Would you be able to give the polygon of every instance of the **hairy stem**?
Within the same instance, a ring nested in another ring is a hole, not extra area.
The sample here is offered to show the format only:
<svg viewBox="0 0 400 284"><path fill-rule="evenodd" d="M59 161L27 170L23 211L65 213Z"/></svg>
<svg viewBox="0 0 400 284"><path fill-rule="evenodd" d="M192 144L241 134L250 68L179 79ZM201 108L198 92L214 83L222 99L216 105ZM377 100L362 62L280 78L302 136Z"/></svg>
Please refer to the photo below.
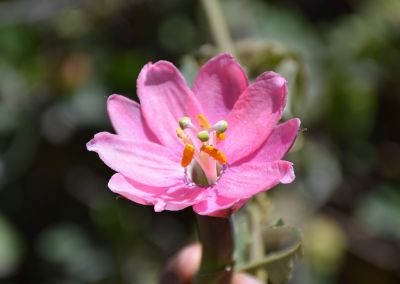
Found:
<svg viewBox="0 0 400 284"><path fill-rule="evenodd" d="M234 262L233 258L234 244L233 222L231 218L221 218L197 215L197 221L199 237L202 247L202 258L200 268L194 283L211 284L227 284L231 282Z"/></svg>

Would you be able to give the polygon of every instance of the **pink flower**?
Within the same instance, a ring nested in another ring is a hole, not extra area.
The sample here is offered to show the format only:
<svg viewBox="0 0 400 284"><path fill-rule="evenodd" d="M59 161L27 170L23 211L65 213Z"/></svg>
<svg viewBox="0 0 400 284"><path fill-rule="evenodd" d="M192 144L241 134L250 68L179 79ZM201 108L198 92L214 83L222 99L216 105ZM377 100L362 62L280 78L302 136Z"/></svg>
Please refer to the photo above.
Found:
<svg viewBox="0 0 400 284"><path fill-rule="evenodd" d="M117 172L111 178L108 185L112 191L133 201L145 205L154 205L155 211L170 210L179 210L192 205L194 211L201 215L224 216L236 211L250 198L257 193L267 190L280 183L291 183L295 178L292 162L281 160L293 144L299 129L300 120L296 118L278 125L286 100L287 88L285 79L275 72L264 72L250 85L244 71L231 55L223 54L212 59L202 67L191 90L187 85L183 77L174 65L165 61L145 65L137 79L137 91L141 104L119 95L110 96L107 103L109 116L117 134L102 132L97 134L87 145L88 150L97 152L104 163Z"/></svg>

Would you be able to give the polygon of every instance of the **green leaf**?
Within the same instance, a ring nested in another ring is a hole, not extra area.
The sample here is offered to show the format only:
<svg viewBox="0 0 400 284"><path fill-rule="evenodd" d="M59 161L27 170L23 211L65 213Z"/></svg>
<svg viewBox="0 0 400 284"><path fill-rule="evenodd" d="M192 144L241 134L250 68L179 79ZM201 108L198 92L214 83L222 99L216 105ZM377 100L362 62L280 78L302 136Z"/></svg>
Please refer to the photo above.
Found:
<svg viewBox="0 0 400 284"><path fill-rule="evenodd" d="M284 226L285 224L283 219L281 218L280 218L275 222L274 226L279 227L280 226Z"/></svg>
<svg viewBox="0 0 400 284"><path fill-rule="evenodd" d="M287 283L291 276L293 267L293 262L296 257L301 255L302 249L302 240L298 230L292 227L283 225L284 226L272 226L263 230L263 239L266 252L265 257L254 262L239 268L240 271L255 272L260 271L261 268L268 273L269 282L276 284Z"/></svg>

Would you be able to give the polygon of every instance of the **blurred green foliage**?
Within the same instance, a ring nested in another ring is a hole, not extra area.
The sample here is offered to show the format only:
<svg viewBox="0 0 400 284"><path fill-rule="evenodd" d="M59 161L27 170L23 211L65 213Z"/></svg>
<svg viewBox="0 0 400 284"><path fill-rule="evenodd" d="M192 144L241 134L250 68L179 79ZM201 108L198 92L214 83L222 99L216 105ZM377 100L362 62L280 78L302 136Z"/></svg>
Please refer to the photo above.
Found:
<svg viewBox="0 0 400 284"><path fill-rule="evenodd" d="M151 208L140 206L114 196L106 187L111 172L95 156L86 151L85 144L98 130L111 130L105 107L106 97L113 93L120 93L135 99L136 76L147 61L170 60L180 67L191 82L200 65L219 50L214 46L200 3L194 0L43 1L2 0L0 7L0 283L156 283L165 262L176 250L194 239L193 215L190 209L179 212L153 213ZM400 211L400 74L400 0L321 1L223 0L222 7L232 35L239 60L253 78L265 70L279 71L288 79L290 91L285 118L300 117L304 128L288 158L296 164L297 178L295 183L272 190L262 214L263 229L281 218L288 224L299 227L305 240L303 260L296 263L291 283L398 283L400 279ZM237 219L249 219L249 209L243 209ZM248 237L239 234L239 245L245 246ZM249 208L267 196L262 194Z"/></svg>

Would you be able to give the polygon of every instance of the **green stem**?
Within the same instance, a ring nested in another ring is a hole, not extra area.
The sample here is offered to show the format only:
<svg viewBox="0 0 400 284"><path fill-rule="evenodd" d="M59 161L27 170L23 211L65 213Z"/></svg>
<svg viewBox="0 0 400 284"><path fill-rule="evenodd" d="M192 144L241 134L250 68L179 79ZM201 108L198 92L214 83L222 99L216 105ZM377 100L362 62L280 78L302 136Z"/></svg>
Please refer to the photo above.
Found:
<svg viewBox="0 0 400 284"><path fill-rule="evenodd" d="M252 261L263 258L265 249L263 240L262 235L260 223L261 223L261 218L259 210L255 207L249 207L248 210L250 218L250 222L252 230L251 229L252 234L251 239L252 239L250 253L250 257ZM259 279L261 283L268 283L268 275L266 271L261 267L255 270L255 275L257 279Z"/></svg>
<svg viewBox="0 0 400 284"><path fill-rule="evenodd" d="M218 0L201 0L201 2L205 11L209 24L212 36L218 48L222 52L226 52L230 53L234 56L234 47L227 24L223 15L222 10L220 4Z"/></svg>
<svg viewBox="0 0 400 284"><path fill-rule="evenodd" d="M227 218L221 218L197 215L197 221L199 237L202 247L202 258L199 271L195 279L194 283L209 284L223 284L230 283L232 277L234 261L233 258L234 244L233 223L231 217Z"/></svg>

